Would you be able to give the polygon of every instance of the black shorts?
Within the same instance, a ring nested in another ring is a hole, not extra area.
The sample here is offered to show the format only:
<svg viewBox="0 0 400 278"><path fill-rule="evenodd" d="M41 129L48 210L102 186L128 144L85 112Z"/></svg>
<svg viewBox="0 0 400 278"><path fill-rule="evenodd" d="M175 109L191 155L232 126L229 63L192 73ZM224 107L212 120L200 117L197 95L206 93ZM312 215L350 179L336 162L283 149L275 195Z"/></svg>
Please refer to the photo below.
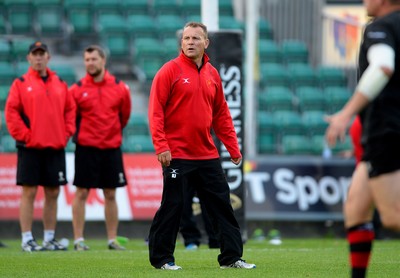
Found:
<svg viewBox="0 0 400 278"><path fill-rule="evenodd" d="M17 164L17 185L27 185L58 186L67 184L65 153L64 149L58 150L48 148L44 149L38 149L19 147L17 151L17 155L18 159Z"/></svg>
<svg viewBox="0 0 400 278"><path fill-rule="evenodd" d="M75 170L74 185L78 187L87 188L113 188L125 186L127 183L123 165L122 152L120 148L110 149L106 149L104 150L92 147L81 146L77 145L75 153Z"/></svg>
<svg viewBox="0 0 400 278"><path fill-rule="evenodd" d="M363 159L367 164L370 178L376 177L380 175L389 173L394 172L400 169L400 147L399 143L400 141L400 137L391 135L393 136L386 136L368 144L365 148Z"/></svg>

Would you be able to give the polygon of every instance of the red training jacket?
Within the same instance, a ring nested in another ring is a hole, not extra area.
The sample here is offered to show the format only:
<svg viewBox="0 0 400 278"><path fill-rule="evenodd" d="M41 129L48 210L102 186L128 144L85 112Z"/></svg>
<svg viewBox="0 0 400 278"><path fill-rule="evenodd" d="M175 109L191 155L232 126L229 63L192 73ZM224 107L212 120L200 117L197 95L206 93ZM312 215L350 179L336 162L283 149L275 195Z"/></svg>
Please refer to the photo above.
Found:
<svg viewBox="0 0 400 278"><path fill-rule="evenodd" d="M70 91L72 94L77 106L77 125L76 140L77 144L84 146L95 147L101 149L108 149L121 147L122 141L122 129L127 125L131 111L131 100L129 87L123 82L117 79L106 70L103 81L95 83L93 78L88 74L78 82L70 87Z"/></svg>
<svg viewBox="0 0 400 278"><path fill-rule="evenodd" d="M217 71L209 62L209 57L204 53L204 62L201 69L182 53L176 58L166 63L157 73L152 84L149 101L149 122L154 146L157 154L170 150L173 158L196 160L202 160L218 158L219 154L214 144L211 133L211 128L226 147L232 158L240 158L241 154L231 116L225 99L221 80Z"/></svg>
<svg viewBox="0 0 400 278"><path fill-rule="evenodd" d="M7 126L10 133L17 143L29 148L46 148L61 149L65 147L69 138L75 131L75 113L76 108L72 96L68 92L67 84L58 77L55 73L47 69L48 80L44 82L38 72L29 67L28 71L21 77L15 80L11 86L5 109L5 114Z"/></svg>

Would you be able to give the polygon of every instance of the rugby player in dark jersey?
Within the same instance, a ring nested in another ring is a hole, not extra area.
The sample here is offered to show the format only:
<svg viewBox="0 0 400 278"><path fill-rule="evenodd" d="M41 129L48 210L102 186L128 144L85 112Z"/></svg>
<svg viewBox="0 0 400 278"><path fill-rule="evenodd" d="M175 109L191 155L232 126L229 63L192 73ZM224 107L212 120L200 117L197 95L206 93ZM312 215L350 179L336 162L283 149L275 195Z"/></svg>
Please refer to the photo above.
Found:
<svg viewBox="0 0 400 278"><path fill-rule="evenodd" d="M374 237L373 227L371 223L374 206L378 209L383 226L400 232L400 159L400 52L400 0L363 0L368 15L374 18L365 28L359 56L359 80L354 94L342 110L327 118L329 125L326 132L326 139L330 145L335 145L337 139L343 139L346 133L346 129L354 116L359 114L363 125L362 142L364 153L361 161L355 170L345 206L345 225L350 248L350 258L352 269L352 277L365 277ZM368 171L368 179L363 179L363 174Z"/></svg>

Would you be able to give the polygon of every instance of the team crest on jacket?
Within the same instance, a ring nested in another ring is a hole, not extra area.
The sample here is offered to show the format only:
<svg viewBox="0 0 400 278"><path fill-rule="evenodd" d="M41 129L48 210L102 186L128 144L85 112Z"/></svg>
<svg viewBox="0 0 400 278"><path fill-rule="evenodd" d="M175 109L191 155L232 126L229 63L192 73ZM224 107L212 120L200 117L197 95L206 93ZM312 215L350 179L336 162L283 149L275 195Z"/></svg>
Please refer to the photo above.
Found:
<svg viewBox="0 0 400 278"><path fill-rule="evenodd" d="M189 78L182 78L183 80L183 84L190 84Z"/></svg>

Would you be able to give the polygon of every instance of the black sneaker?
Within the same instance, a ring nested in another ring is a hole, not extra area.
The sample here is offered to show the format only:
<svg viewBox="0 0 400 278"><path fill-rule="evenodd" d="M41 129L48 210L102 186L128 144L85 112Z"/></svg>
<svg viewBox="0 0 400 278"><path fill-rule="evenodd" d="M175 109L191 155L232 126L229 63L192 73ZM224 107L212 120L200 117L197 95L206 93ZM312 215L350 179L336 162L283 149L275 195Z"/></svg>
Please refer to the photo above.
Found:
<svg viewBox="0 0 400 278"><path fill-rule="evenodd" d="M42 245L44 249L44 250L51 251L66 251L67 249L67 247L61 244L55 239L54 238L51 240L46 242L45 240Z"/></svg>
<svg viewBox="0 0 400 278"><path fill-rule="evenodd" d="M38 245L35 239L31 239L33 240L29 240L27 243L23 243L21 246L23 251L28 252L44 251L45 250L42 246Z"/></svg>

